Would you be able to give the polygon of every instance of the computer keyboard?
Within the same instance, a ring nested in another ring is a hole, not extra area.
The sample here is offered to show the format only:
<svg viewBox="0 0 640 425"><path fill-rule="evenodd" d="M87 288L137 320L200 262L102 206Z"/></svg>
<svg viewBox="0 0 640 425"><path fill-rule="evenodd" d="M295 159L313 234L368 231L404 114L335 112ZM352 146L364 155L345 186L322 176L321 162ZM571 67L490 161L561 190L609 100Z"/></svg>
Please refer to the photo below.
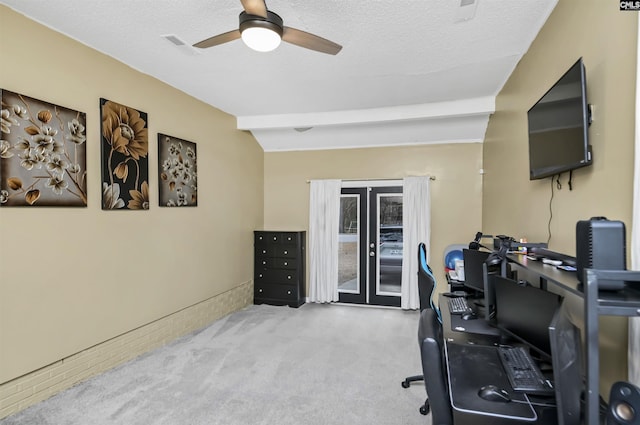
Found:
<svg viewBox="0 0 640 425"><path fill-rule="evenodd" d="M498 348L499 356L513 390L531 394L548 395L554 395L554 390L553 385L549 380L545 379L540 370L534 362L528 352L522 347L512 347L502 346Z"/></svg>
<svg viewBox="0 0 640 425"><path fill-rule="evenodd" d="M467 303L466 299L463 297L456 297L454 298L449 298L448 301L450 314L463 314L472 310Z"/></svg>

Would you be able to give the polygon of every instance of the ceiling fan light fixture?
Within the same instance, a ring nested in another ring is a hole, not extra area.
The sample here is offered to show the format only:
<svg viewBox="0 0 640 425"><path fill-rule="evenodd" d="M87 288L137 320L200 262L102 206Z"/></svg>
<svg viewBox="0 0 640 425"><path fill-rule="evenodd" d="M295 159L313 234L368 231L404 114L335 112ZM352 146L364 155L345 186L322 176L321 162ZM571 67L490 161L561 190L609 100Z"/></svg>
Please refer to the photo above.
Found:
<svg viewBox="0 0 640 425"><path fill-rule="evenodd" d="M245 12L240 13L240 27L241 37L244 43L252 49L261 52L268 52L277 48L281 42L283 31L283 20L276 14L267 10L267 18L248 14Z"/></svg>
<svg viewBox="0 0 640 425"><path fill-rule="evenodd" d="M276 49L279 45L281 41L281 37L277 33L270 29L258 27L251 27L246 29L242 33L242 40L251 49L261 52L268 52Z"/></svg>

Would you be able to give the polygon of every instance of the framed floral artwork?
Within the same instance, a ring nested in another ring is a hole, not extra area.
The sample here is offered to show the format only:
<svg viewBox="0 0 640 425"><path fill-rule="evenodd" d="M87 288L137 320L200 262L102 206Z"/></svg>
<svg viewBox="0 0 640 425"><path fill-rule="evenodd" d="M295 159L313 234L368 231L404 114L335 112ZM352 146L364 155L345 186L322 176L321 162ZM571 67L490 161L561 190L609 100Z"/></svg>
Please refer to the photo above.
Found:
<svg viewBox="0 0 640 425"><path fill-rule="evenodd" d="M197 154L195 143L158 133L158 142L159 202L160 206L175 207L192 207L197 206Z"/></svg>
<svg viewBox="0 0 640 425"><path fill-rule="evenodd" d="M0 206L42 206L87 207L86 130L86 114L81 112L6 90L0 90L1 105L0 120Z"/></svg>
<svg viewBox="0 0 640 425"><path fill-rule="evenodd" d="M126 209L133 210L144 210L149 209L148 162L148 133L147 114L130 107L105 99L100 98L101 118L102 189L102 210Z"/></svg>

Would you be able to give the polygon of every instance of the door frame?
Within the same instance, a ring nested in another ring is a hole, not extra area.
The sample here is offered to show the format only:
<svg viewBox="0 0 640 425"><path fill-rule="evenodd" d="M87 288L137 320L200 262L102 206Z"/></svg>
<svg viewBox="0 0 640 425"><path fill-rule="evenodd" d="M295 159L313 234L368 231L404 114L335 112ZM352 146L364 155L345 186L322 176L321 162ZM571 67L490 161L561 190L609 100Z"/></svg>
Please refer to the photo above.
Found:
<svg viewBox="0 0 640 425"><path fill-rule="evenodd" d="M403 193L403 180L371 180L369 181L343 181L341 194L356 194L360 196L359 203L359 226L360 232L358 240L359 246L358 283L359 293L339 292L339 302L351 303L367 305L392 306L400 307L401 296L391 295L377 295L376 290L378 255L379 246L375 246L375 261L370 261L369 253L371 240L376 241L379 237L377 226L378 226L377 205L375 209L376 216L372 220L371 202L377 203L377 196L371 196L378 192ZM370 239L370 234L375 236Z"/></svg>
<svg viewBox="0 0 640 425"><path fill-rule="evenodd" d="M343 187L341 190L341 195L348 195L350 194L359 195L358 208L359 231L358 240L358 244L359 248L358 253L358 278L357 287L359 288L358 293L348 292L339 292L339 302L358 304L368 304L367 283L368 279L367 274L368 273L367 262L368 230L363 232L363 229L368 229L368 215L361 213L367 210L368 200L368 188L364 187L352 188L347 188ZM361 222L364 217L365 223Z"/></svg>
<svg viewBox="0 0 640 425"><path fill-rule="evenodd" d="M384 295L378 294L380 272L379 268L380 264L380 234L378 203L378 194L398 194L402 195L403 191L402 186L391 186L379 187L368 187L368 197L369 207L368 211L369 225L368 235L369 239L368 252L375 248L375 256L368 256L368 262L369 270L367 282L368 286L368 300L367 304L400 307L401 301L401 295ZM375 246L371 246L373 240Z"/></svg>

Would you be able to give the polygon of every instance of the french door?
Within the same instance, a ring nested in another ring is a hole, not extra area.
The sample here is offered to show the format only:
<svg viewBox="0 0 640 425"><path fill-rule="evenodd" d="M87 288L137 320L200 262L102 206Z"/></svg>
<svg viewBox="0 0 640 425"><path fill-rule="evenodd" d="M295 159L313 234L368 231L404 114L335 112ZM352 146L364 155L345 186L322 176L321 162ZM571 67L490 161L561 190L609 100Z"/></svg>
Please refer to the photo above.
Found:
<svg viewBox="0 0 640 425"><path fill-rule="evenodd" d="M392 306L400 306L402 260L403 256L402 207L402 186L370 187L343 188L341 193L339 241L339 276L338 289L340 302Z"/></svg>

